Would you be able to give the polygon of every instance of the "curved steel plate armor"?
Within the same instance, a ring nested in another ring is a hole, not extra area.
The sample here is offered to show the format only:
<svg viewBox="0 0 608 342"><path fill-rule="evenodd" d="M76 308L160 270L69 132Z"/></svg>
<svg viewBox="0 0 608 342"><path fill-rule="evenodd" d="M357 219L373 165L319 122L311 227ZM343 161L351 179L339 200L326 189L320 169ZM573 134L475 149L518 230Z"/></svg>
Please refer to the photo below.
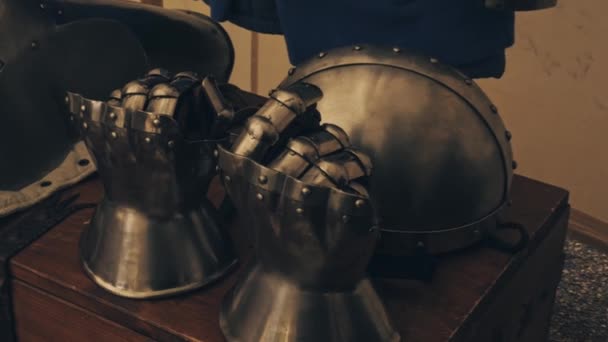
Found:
<svg viewBox="0 0 608 342"><path fill-rule="evenodd" d="M120 105L111 105L118 100L115 96L108 103L86 99L74 93L68 93L69 119L79 130L93 156L104 186L104 198L81 239L80 250L82 261L87 274L100 286L116 295L133 298L149 298L173 295L204 286L225 274L236 261L230 241L218 221L216 210L206 198L208 187L216 171L215 146L218 140L206 140L213 116L207 115L206 106L201 106L203 95L199 93L200 79L193 73L181 73L169 79L165 73L152 71L144 78L127 84L121 91Z"/></svg>
<svg viewBox="0 0 608 342"><path fill-rule="evenodd" d="M513 166L510 135L506 130L496 108L477 85L458 71L434 59L414 54L401 49L362 45L340 48L321 53L304 64L290 70L287 78L280 84L279 89L305 83L318 87L323 94L316 107L323 119L342 127L350 137L352 144L358 146L373 159L375 169L370 184L370 196L379 216L379 224L383 232L380 253L409 254L422 245L430 253L441 253L468 246L480 240L495 225L491 218L508 202Z"/></svg>
<svg viewBox="0 0 608 342"><path fill-rule="evenodd" d="M399 341L401 337L392 327L383 305L366 274L366 269L377 243L379 232L375 223L375 214L364 185L373 168L368 157L350 145L348 137L340 127L329 124L298 129L294 139L280 139L294 136L290 128L298 117L308 117L315 123L316 117L312 105L322 96L318 88L306 85L273 92L267 104L248 121L243 132L230 148L219 147L220 173L228 194L251 225L256 259L222 303L220 325L228 341L251 342L286 341L290 342ZM336 312L344 319L335 319ZM288 102L302 105L289 106ZM260 138L271 136L272 140Z"/></svg>
<svg viewBox="0 0 608 342"><path fill-rule="evenodd" d="M91 98L104 98L114 89L143 74L153 64L175 70L193 70L205 75L214 75L220 83L226 82L232 69L234 53L230 40L221 27L204 16L122 1L54 1L6 0L0 4L0 116L2 123L0 130L0 217L32 205L59 189L77 182L93 172L95 168L85 147L69 130L65 115L61 114L64 92L68 89Z"/></svg>
<svg viewBox="0 0 608 342"><path fill-rule="evenodd" d="M161 7L120 0L52 0L46 2L46 7L53 13L62 12L56 18L58 23L62 24L84 19L101 18L118 21L129 28L138 38L149 60L148 69L161 67L175 73L185 70L193 71L201 75L212 75L221 83L227 82L232 72L234 64L234 49L229 36L222 26L205 15L196 12L165 9Z"/></svg>

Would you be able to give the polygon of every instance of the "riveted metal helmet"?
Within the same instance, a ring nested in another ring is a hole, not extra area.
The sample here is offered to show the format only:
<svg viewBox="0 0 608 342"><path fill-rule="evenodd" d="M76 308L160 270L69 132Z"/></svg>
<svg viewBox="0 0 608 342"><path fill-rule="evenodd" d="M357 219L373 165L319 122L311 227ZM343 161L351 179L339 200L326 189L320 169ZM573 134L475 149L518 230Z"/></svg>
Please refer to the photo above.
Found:
<svg viewBox="0 0 608 342"><path fill-rule="evenodd" d="M66 89L93 98L106 98L113 90L138 77L153 67L162 67L173 71L192 70L204 75L213 75L221 82L227 82L232 70L234 53L232 44L225 31L208 17L146 5L114 0L66 0L46 1L24 0L2 0L0 6L0 217L30 206L61 188L76 183L95 170L86 148L68 128L63 103Z"/></svg>
<svg viewBox="0 0 608 342"><path fill-rule="evenodd" d="M510 135L506 130L496 108L474 81L452 68L432 58L414 54L398 48L388 48L362 45L340 48L324 52L289 71L289 76L280 84L279 90L303 81L318 87L323 94L316 107L324 121L333 123L343 128L350 137L352 144L360 148L371 157L375 168L369 187L382 235L379 252L394 255L407 255L422 247L427 253L438 254L469 246L480 240L496 227L495 216L508 201L513 169Z"/></svg>

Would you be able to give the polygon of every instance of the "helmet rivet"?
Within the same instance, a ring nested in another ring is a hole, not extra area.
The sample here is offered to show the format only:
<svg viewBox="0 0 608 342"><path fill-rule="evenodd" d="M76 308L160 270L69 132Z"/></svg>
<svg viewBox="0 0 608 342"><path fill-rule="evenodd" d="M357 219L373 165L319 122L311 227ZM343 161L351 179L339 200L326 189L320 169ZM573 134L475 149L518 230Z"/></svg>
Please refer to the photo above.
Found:
<svg viewBox="0 0 608 342"><path fill-rule="evenodd" d="M369 228L369 232L372 233L376 231L377 229L378 231L378 227L377 226L373 226Z"/></svg>
<svg viewBox="0 0 608 342"><path fill-rule="evenodd" d="M175 144L175 141L171 140L169 142L168 140L168 144L167 142L169 148L174 148Z"/></svg>
<svg viewBox="0 0 608 342"><path fill-rule="evenodd" d="M69 117L70 121L74 121L75 119L74 115L70 115Z"/></svg>
<svg viewBox="0 0 608 342"><path fill-rule="evenodd" d="M467 78L463 81L468 85L472 85L473 83L472 79L468 78Z"/></svg>
<svg viewBox="0 0 608 342"><path fill-rule="evenodd" d="M81 105L80 109L83 113L86 109L86 106L85 105Z"/></svg>
<svg viewBox="0 0 608 342"><path fill-rule="evenodd" d="M514 159L512 162L512 168L513 170L517 169L518 165L518 164Z"/></svg>
<svg viewBox="0 0 608 342"><path fill-rule="evenodd" d="M352 48L356 51L360 51L362 48L361 46L357 45L356 45Z"/></svg>
<svg viewBox="0 0 608 342"><path fill-rule="evenodd" d="M111 134L110 134L113 139L117 139L118 137L117 133L115 132L111 132Z"/></svg>
<svg viewBox="0 0 608 342"><path fill-rule="evenodd" d="M478 229L476 229L472 232L476 235L480 235L481 233L482 232Z"/></svg>
<svg viewBox="0 0 608 342"><path fill-rule="evenodd" d="M505 135L508 141L509 139L509 142L512 138L512 135L510 131L506 131L505 134Z"/></svg>
<svg viewBox="0 0 608 342"><path fill-rule="evenodd" d="M361 199L358 199L355 203L355 204L357 208L361 208L365 205L365 201Z"/></svg>
<svg viewBox="0 0 608 342"><path fill-rule="evenodd" d="M320 52L318 55L319 58L322 58L326 56L326 52Z"/></svg>
<svg viewBox="0 0 608 342"><path fill-rule="evenodd" d="M492 105L491 103L490 108L493 113L498 113L498 108L493 104Z"/></svg>
<svg viewBox="0 0 608 342"><path fill-rule="evenodd" d="M219 156L219 152L216 148L213 152L213 156L217 158Z"/></svg>
<svg viewBox="0 0 608 342"><path fill-rule="evenodd" d="M153 140L149 137L145 137L144 140L146 143L151 143L152 141Z"/></svg>
<svg viewBox="0 0 608 342"><path fill-rule="evenodd" d="M37 49L39 47L39 43L36 41L32 41L31 44L31 48L33 49Z"/></svg>
<svg viewBox="0 0 608 342"><path fill-rule="evenodd" d="M113 112L112 111L109 115L109 117L111 120L115 120L117 117L117 115Z"/></svg>
<svg viewBox="0 0 608 342"><path fill-rule="evenodd" d="M86 122L82 124L83 129L86 129L84 130L88 129L88 125Z"/></svg>
<svg viewBox="0 0 608 342"><path fill-rule="evenodd" d="M301 192L303 196L307 196L311 194L311 191L308 187L304 187L301 191Z"/></svg>
<svg viewBox="0 0 608 342"><path fill-rule="evenodd" d="M344 223L348 223L350 221L350 217L348 215L344 215L342 216L342 220Z"/></svg>
<svg viewBox="0 0 608 342"><path fill-rule="evenodd" d="M266 184L268 182L268 178L266 176L262 175L263 176L259 176L258 179L259 183L264 184Z"/></svg>
<svg viewBox="0 0 608 342"><path fill-rule="evenodd" d="M402 52L400 51L402 50L398 47L393 47L393 52L398 53Z"/></svg>
<svg viewBox="0 0 608 342"><path fill-rule="evenodd" d="M296 68L294 67L293 67L289 69L288 74L289 75L293 75L295 72Z"/></svg>
<svg viewBox="0 0 608 342"><path fill-rule="evenodd" d="M257 199L261 201L265 198L264 197L261 193L258 193L256 196Z"/></svg>
<svg viewBox="0 0 608 342"><path fill-rule="evenodd" d="M434 64L438 63L438 59L436 58L430 58L430 62Z"/></svg>
<svg viewBox="0 0 608 342"><path fill-rule="evenodd" d="M64 99L66 104L69 104L70 101L69 96L65 96L65 98Z"/></svg>
<svg viewBox="0 0 608 342"><path fill-rule="evenodd" d="M297 214L302 215L304 213L304 209L300 208L297 208L296 211Z"/></svg>
<svg viewBox="0 0 608 342"><path fill-rule="evenodd" d="M417 242L417 247L422 248L425 246L424 242L420 241Z"/></svg>
<svg viewBox="0 0 608 342"><path fill-rule="evenodd" d="M161 123L160 122L159 118L155 118L153 121L153 125L157 127L160 126Z"/></svg>
<svg viewBox="0 0 608 342"><path fill-rule="evenodd" d="M216 172L220 172L221 170L220 166L218 165L217 164L215 168Z"/></svg>
<svg viewBox="0 0 608 342"><path fill-rule="evenodd" d="M45 9L46 8L46 4L42 3L40 3L40 7L41 9Z"/></svg>
<svg viewBox="0 0 608 342"><path fill-rule="evenodd" d="M224 179L226 183L230 183L231 181L231 177L229 176L225 176Z"/></svg>

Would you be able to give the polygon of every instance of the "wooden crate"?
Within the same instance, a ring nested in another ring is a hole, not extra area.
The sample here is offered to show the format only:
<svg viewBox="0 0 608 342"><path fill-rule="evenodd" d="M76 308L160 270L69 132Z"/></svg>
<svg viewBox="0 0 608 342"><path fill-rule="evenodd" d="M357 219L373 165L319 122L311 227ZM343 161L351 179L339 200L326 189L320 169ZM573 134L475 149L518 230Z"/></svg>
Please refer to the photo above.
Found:
<svg viewBox="0 0 608 342"><path fill-rule="evenodd" d="M478 341L489 342L546 340L553 301L563 265L563 247L569 214L568 193L564 190L526 178L517 176L513 185L513 205L508 211L508 219L524 224L531 237L528 247L522 252L512 255L485 247L469 249L440 259L433 281L429 283L411 280L375 279L374 283L404 341ZM222 297L235 282L241 268L214 285L176 298L147 301L119 298L100 289L85 276L80 267L77 248L79 236L93 213L90 209L73 215L13 258L10 265L12 293L17 335L21 341L193 341L216 342L224 340L218 325L218 310ZM98 201L102 191L98 181L93 180L77 187L83 201ZM230 229L235 237L239 253L245 258L251 251L246 241L237 238L243 234L235 234L239 226L238 221ZM210 195L217 203L222 195L221 189L216 183Z"/></svg>

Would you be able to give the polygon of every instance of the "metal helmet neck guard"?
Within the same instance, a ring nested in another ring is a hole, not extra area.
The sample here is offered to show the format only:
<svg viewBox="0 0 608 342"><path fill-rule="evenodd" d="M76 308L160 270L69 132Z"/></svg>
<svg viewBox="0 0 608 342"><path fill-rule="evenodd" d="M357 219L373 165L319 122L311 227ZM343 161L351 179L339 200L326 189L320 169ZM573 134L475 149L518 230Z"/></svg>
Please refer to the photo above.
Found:
<svg viewBox="0 0 608 342"><path fill-rule="evenodd" d="M475 83L464 75L432 58L413 54L398 48L388 48L363 45L341 48L319 53L317 57L290 70L279 90L301 82L317 86L323 94L316 107L324 121L333 123L343 128L350 137L352 144L359 147L372 158L375 168L370 185L370 198L376 209L382 234L379 252L394 255L406 255L422 248L432 254L447 252L468 246L482 239L496 224L494 217L508 201L513 167L510 134L506 131L496 108Z"/></svg>
<svg viewBox="0 0 608 342"><path fill-rule="evenodd" d="M230 40L222 28L207 17L145 5L119 1L55 1L5 0L0 3L0 117L4 123L0 127L0 216L6 215L34 204L59 189L77 182L95 170L86 148L69 132L62 106L65 90L70 90L91 98L106 98L112 90L141 75L152 66L161 65L170 70L192 70L204 75L214 75L221 82L226 82L232 70L234 53Z"/></svg>

